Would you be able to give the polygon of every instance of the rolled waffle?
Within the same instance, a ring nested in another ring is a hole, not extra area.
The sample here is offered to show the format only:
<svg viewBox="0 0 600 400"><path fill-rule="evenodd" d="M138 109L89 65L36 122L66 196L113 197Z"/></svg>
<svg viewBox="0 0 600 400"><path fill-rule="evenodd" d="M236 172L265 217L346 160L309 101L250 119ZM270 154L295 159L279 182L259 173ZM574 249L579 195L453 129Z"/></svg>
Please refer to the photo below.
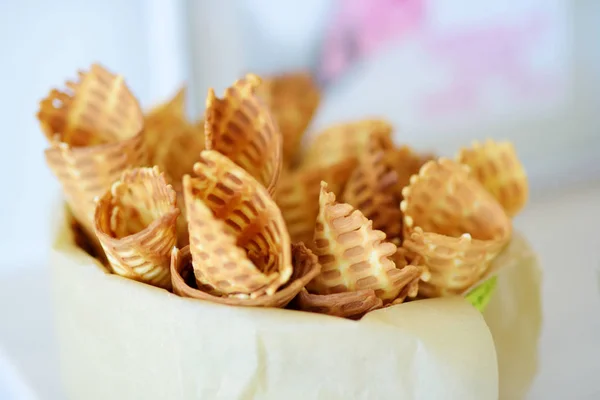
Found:
<svg viewBox="0 0 600 400"><path fill-rule="evenodd" d="M173 187L177 194L181 213L177 221L178 241L177 245L181 248L189 244L189 235L182 190L182 179L184 175L192 173L194 163L198 160L200 152L204 149L204 120L198 123L190 122L186 116L185 105L186 87L179 90L172 99L154 108L145 115L145 142L151 164L159 167L165 174L168 181Z"/></svg>
<svg viewBox="0 0 600 400"><path fill-rule="evenodd" d="M419 255L413 253L402 247L398 247L396 253L391 257L396 267L400 269L409 268L409 270L414 270L413 278L400 292L391 304L392 305L398 304L404 302L408 298L413 298L417 297L419 290L419 286L428 281L431 276L427 267L423 264L422 259Z"/></svg>
<svg viewBox="0 0 600 400"><path fill-rule="evenodd" d="M119 180L114 183L106 194L99 199L95 213L94 228L114 273L122 276L168 289L171 287L170 266L170 251L176 244L176 221L180 211L176 206L176 194L157 167L153 168L136 168L124 172Z"/></svg>
<svg viewBox="0 0 600 400"><path fill-rule="evenodd" d="M194 164L199 160L200 154L204 148L203 134L201 127L189 123L185 121L181 121L173 125L174 129L173 136L161 157L155 161L166 172L169 182L171 183L177 194L181 212L177 225L178 237L178 246L183 247L189 244L189 235L185 205L184 207L182 180L183 176L192 173Z"/></svg>
<svg viewBox="0 0 600 400"><path fill-rule="evenodd" d="M305 152L302 164L310 168L330 166L352 157L358 158L369 144L376 143L384 150L393 148L393 143L391 138L392 130L392 126L384 120L368 119L334 125L319 133Z"/></svg>
<svg viewBox="0 0 600 400"><path fill-rule="evenodd" d="M469 173L467 167L447 159L427 162L421 169L418 175L412 176L410 185L404 189L401 208L404 213L404 238L403 247L420 256L431 274L431 280L420 284L419 293L428 297L449 294L460 294L478 280L488 268L490 263L507 243L511 235L511 222L499 203Z"/></svg>
<svg viewBox="0 0 600 400"><path fill-rule="evenodd" d="M316 83L308 72L301 71L267 77L263 79L262 84L256 89L259 96L271 110L283 137L283 159L284 165L293 165L296 160L302 137L311 121L320 101L320 90Z"/></svg>
<svg viewBox="0 0 600 400"><path fill-rule="evenodd" d="M185 106L187 93L187 89L185 86L181 86L175 93L172 98L171 98L165 102L153 107L146 115L146 119L152 119L156 118L160 119L164 119L164 116L181 118L185 118Z"/></svg>
<svg viewBox="0 0 600 400"><path fill-rule="evenodd" d="M383 307L383 301L376 295L374 290L361 290L353 292L345 292L325 295L321 295L310 293L304 288L298 295L295 301L297 308L304 311L312 312L353 319L359 319L365 314L369 312Z"/></svg>
<svg viewBox="0 0 600 400"><path fill-rule="evenodd" d="M308 291L315 294L328 294L368 290L373 290L376 296L385 304L394 301L403 289L422 273L418 268L397 268L392 258L398 249L395 245L386 241L385 233L372 229L372 223L358 210L347 204L336 202L334 194L327 191L327 184L323 182L321 186L320 201L320 210L315 231L315 252L322 267L321 272L307 287Z"/></svg>
<svg viewBox="0 0 600 400"><path fill-rule="evenodd" d="M143 116L138 103L127 87L121 76L114 75L98 65L92 65L90 71L79 73L79 82L67 82L65 91L53 90L47 98L41 101L38 117L42 129L50 143L50 148L45 150L46 163L60 182L67 202L75 218L83 226L87 233L93 237L93 223L96 197L102 196L111 185L126 169L145 165L147 161L142 134Z"/></svg>
<svg viewBox="0 0 600 400"><path fill-rule="evenodd" d="M471 148L463 148L456 157L458 162L469 166L473 175L499 202L510 217L515 216L526 204L528 197L528 183L524 168L519 160L512 142L496 142L490 139L484 143L474 142Z"/></svg>
<svg viewBox="0 0 600 400"><path fill-rule="evenodd" d="M161 160L169 149L172 140L186 124L185 105L186 89L183 87L177 91L173 97L166 102L155 107L145 114L144 119L145 141L149 162L153 165L158 165L163 171L167 172ZM203 141L203 135L200 140Z"/></svg>
<svg viewBox="0 0 600 400"><path fill-rule="evenodd" d="M435 159L435 156L428 154L420 154L409 147L409 146L404 145L386 150L384 154L384 163L395 171L397 176L397 181L393 188L397 198L402 199L402 189L408 185L409 185L411 176L417 174L422 166L428 161Z"/></svg>
<svg viewBox="0 0 600 400"><path fill-rule="evenodd" d="M358 165L348 180L342 196L342 200L361 211L365 217L373 222L373 228L384 232L387 240L399 245L401 241L402 229L402 215L400 209L400 199L395 191L398 184L398 177L396 171L387 164L384 159L384 149L372 142L361 157Z"/></svg>
<svg viewBox="0 0 600 400"><path fill-rule="evenodd" d="M224 294L242 293L256 296L264 290L269 295L274 294L278 287L286 283L292 274L289 235L280 211L264 187L249 174L225 156L216 151L206 150L201 153L199 162L194 165L194 178L188 175L184 176L184 191L190 235L190 244L195 273L200 283L208 283ZM246 251L248 263L238 265L234 264L229 268L218 268L217 261L206 262L229 252L219 250L219 240L229 240L226 249L232 249L233 244ZM222 221L222 224L213 224L207 228L208 221ZM253 264L257 268L254 274L249 266ZM215 242L208 248L207 242Z"/></svg>
<svg viewBox="0 0 600 400"><path fill-rule="evenodd" d="M281 211L286 223L292 242L303 242L312 247L315 225L319 210L319 197L321 180L329 183L329 188L335 195L340 195L357 162L355 158L350 158L327 167L318 167L311 169L302 169L284 172L275 194L275 200Z"/></svg>
<svg viewBox="0 0 600 400"><path fill-rule="evenodd" d="M192 173L194 164L199 160L200 154L204 149L204 136L202 130L192 124L185 122L180 122L172 125L173 133L173 137L169 142L165 152L161 158L156 160L157 165L161 166L166 172L168 177L176 190L180 191L182 186L182 179L184 175Z"/></svg>
<svg viewBox="0 0 600 400"><path fill-rule="evenodd" d="M255 297L245 296L220 296L210 292L212 288L204 286L198 287L194 275L190 248L186 247L180 250L172 249L171 272L174 293L181 296L235 306L273 307L284 308L302 290L304 286L320 272L320 266L314 256L302 243L292 246L293 272L289 281L272 295L264 295Z"/></svg>
<svg viewBox="0 0 600 400"><path fill-rule="evenodd" d="M269 109L256 95L256 91L261 82L257 75L249 74L242 79L235 82L233 86L228 88L223 99L218 99L213 89L209 90L206 102L205 132L206 138L205 145L206 149L217 151L228 157L245 170L267 188L270 194L274 193L275 188L281 172L282 164L282 135Z"/></svg>
<svg viewBox="0 0 600 400"><path fill-rule="evenodd" d="M409 257L406 250L402 248L398 248L396 253L391 258L398 269L406 269L404 272L413 278L402 289L394 300L385 304L376 294L374 290L370 289L356 291L322 295L310 293L305 289L300 292L295 300L295 307L301 310L341 317L353 319L359 319L367 313L383 307L387 307L402 303L408 298L413 298L417 296L419 285L422 279L428 280L428 273L424 267L420 265L420 258L417 256Z"/></svg>

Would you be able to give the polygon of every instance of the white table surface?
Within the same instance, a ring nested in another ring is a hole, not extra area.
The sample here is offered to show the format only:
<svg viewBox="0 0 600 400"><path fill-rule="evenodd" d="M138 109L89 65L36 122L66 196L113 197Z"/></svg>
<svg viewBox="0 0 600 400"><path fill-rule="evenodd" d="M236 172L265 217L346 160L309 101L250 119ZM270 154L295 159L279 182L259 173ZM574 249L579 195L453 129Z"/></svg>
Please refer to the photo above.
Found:
<svg viewBox="0 0 600 400"><path fill-rule="evenodd" d="M600 236L597 232L600 222L600 182L558 192L534 195L527 209L516 221L516 225L526 236L540 256L543 273L542 290L543 326L539 344L539 369L527 399L600 399L600 286ZM2 276L3 290L0 296L0 315L4 322L0 327L0 399L64 399L58 380L57 355L52 330L49 281L50 277L42 262L35 263L24 258L19 272L10 276Z"/></svg>

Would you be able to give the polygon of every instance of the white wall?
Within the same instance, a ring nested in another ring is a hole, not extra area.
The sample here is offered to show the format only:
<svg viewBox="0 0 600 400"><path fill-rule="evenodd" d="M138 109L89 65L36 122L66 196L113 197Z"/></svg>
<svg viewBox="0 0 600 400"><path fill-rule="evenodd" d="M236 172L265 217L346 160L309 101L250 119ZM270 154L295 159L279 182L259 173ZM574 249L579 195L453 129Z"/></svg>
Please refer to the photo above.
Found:
<svg viewBox="0 0 600 400"><path fill-rule="evenodd" d="M1 186L0 193L0 248L2 256L1 268L24 268L32 260L43 259L48 248L48 238L50 206L60 193L54 177L45 166L43 153L46 143L35 117L39 101L54 87L75 76L78 69L85 68L93 62L100 62L113 71L124 75L130 87L145 106L174 90L175 82L181 78L182 66L172 54L182 50L176 42L172 29L177 3L172 1L116 0L91 1L63 0L44 1L24 0L20 1L2 0L0 4L0 112L2 116L0 155ZM23 258L22 251L27 251L27 257ZM166 61L157 64L157 59Z"/></svg>

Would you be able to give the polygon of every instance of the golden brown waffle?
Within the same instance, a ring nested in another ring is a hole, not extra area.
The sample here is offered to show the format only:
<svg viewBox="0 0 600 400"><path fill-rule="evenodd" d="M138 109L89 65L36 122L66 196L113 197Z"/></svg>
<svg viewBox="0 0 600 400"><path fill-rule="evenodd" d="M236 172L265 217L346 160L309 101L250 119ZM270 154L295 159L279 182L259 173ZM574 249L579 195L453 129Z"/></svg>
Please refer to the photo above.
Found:
<svg viewBox="0 0 600 400"><path fill-rule="evenodd" d="M242 79L237 81L226 90L224 99L218 99L213 89L209 90L206 102L206 119L205 123L206 149L218 151L228 157L245 170L267 188L270 194L274 192L282 167L282 135L275 122L269 109L256 95L256 89L262 82L256 75L248 74Z"/></svg>
<svg viewBox="0 0 600 400"><path fill-rule="evenodd" d="M181 248L189 244L189 235L182 190L182 179L184 175L193 173L193 164L198 161L200 152L204 149L204 120L194 124L188 120L185 114L185 88L181 88L171 100L154 108L145 117L145 136L149 157L152 165L156 165L163 171L177 193L181 214L177 220L178 246Z"/></svg>
<svg viewBox="0 0 600 400"><path fill-rule="evenodd" d="M384 157L384 162L396 172L397 176L397 182L395 185L395 193L397 198L402 199L402 189L410 183L411 176L417 174L422 166L427 162L436 158L434 155L425 154L420 154L410 148L409 146L403 145L404 146L395 147L386 151Z"/></svg>
<svg viewBox="0 0 600 400"><path fill-rule="evenodd" d="M212 291L208 292L215 295L246 294L252 296L271 287L274 292L281 283L279 273L275 271L264 275L250 260L243 248L237 246L237 239L227 228L224 222L215 218L212 211L205 203L202 197L195 195L194 192L205 190L198 179L185 175L184 180L184 194L191 238L190 239L194 270L198 287L210 286Z"/></svg>
<svg viewBox="0 0 600 400"><path fill-rule="evenodd" d="M293 273L288 282L272 295L265 294L253 298L249 296L220 296L212 294L210 289L205 286L198 288L194 278L190 248L186 247L180 250L172 249L171 272L174 293L180 296L234 306L265 307L274 307L283 308L301 291L303 287L319 273L320 266L310 251L302 244L292 245L293 267Z"/></svg>
<svg viewBox="0 0 600 400"><path fill-rule="evenodd" d="M228 269L214 269L216 262L212 269L207 261L208 257L221 256L218 250L219 240L214 239L214 249L206 247L207 237L217 236L217 225L207 231L208 210L214 215L213 220L223 221L222 230L239 247L246 250L248 258L257 270L257 274L266 276L268 283L266 287L267 294L271 295L282 285L288 281L292 273L289 235L280 211L264 187L244 170L227 157L215 151L206 150L201 153L199 162L194 165L195 177L184 176L184 191L190 235L191 250L194 262L194 269L199 278L226 293L242 292L243 284L249 284L244 293L255 295L256 290L262 289L256 284L249 285L256 280L266 284L264 279L251 276L247 265ZM229 288L221 282L231 280ZM237 275L237 282L232 282ZM213 250L215 254L207 254Z"/></svg>
<svg viewBox="0 0 600 400"><path fill-rule="evenodd" d="M187 88L185 86L181 86L175 93L171 99L152 108L150 110L145 117L151 118L164 114L175 117L180 118L185 118L185 109L187 92ZM163 117L158 117L161 119Z"/></svg>
<svg viewBox="0 0 600 400"><path fill-rule="evenodd" d="M204 149L203 132L196 126L191 124L184 120L174 120L170 126L171 134L170 140L161 142L165 149L157 153L161 155L155 158L155 162L161 169L165 171L168 180L176 191L178 195L181 212L180 218L178 220L178 246L184 246L189 244L189 236L183 198L182 179L184 175L193 173L193 165L198 161L200 153Z"/></svg>
<svg viewBox="0 0 600 400"><path fill-rule="evenodd" d="M179 190L182 184L182 179L184 175L192 173L194 164L199 160L200 153L204 150L203 132L196 126L183 122L180 126L174 125L177 130L174 134L164 155L161 159L157 160L158 164L164 166L165 171L167 171L169 179L173 182L174 187Z"/></svg>
<svg viewBox="0 0 600 400"><path fill-rule="evenodd" d="M180 214L177 220L177 247L184 247L189 245L189 232L185 202L182 184L180 188L176 190L177 199L177 203L180 210Z"/></svg>
<svg viewBox="0 0 600 400"><path fill-rule="evenodd" d="M404 199L401 204L401 208L404 213L404 248L420 256L431 274L430 282L420 283L420 294L428 297L449 294L458 294L468 288L479 279L488 268L490 263L506 244L510 238L512 229L511 222L499 203L482 187L480 183L469 175L468 167L447 159L427 162L421 169L418 175L412 176L410 185L403 190Z"/></svg>
<svg viewBox="0 0 600 400"><path fill-rule="evenodd" d="M490 139L484 143L474 142L471 148L463 148L456 157L458 162L469 166L473 175L502 205L509 216L515 216L523 208L527 201L529 192L527 176L514 148L513 144L509 142L496 142Z"/></svg>
<svg viewBox="0 0 600 400"><path fill-rule="evenodd" d="M347 204L336 202L334 194L327 191L327 184L323 182L321 186L320 201L320 209L315 231L315 252L322 267L321 273L306 287L309 292L317 294L329 294L370 289L385 303L393 301L404 287L421 274L412 268L397 269L392 259L398 248L393 244L385 241L385 233L372 229L372 223L358 210Z"/></svg>
<svg viewBox="0 0 600 400"><path fill-rule="evenodd" d="M384 305L383 301L376 295L374 290L361 290L353 292L349 292L321 295L310 293L305 289L301 291L295 301L296 307L301 310L341 317L353 319L358 319L368 312L384 307L387 307L402 303L408 298L414 298L417 296L420 282L429 278L429 274L424 266L420 265L420 257L413 255L409 255L407 251L402 248L398 248L396 253L391 257L397 268L404 270L405 276L410 276L412 280L406 280L408 282L393 301L388 302Z"/></svg>
<svg viewBox="0 0 600 400"><path fill-rule="evenodd" d="M145 139L151 165L157 165L164 172L176 190L181 190L181 180L184 175L192 172L194 163L198 160L199 154L204 148L204 122L193 123L188 120L185 114L185 88L181 88L171 100L154 108L144 118Z"/></svg>
<svg viewBox="0 0 600 400"><path fill-rule="evenodd" d="M155 107L145 114L144 119L145 142L149 160L152 165L157 165L168 174L161 159L164 158L164 153L168 152L172 140L182 129L188 125L185 113L185 105L186 89L183 87L177 91L173 97L166 102ZM204 137L202 135L199 139L203 146Z"/></svg>
<svg viewBox="0 0 600 400"><path fill-rule="evenodd" d="M397 173L385 162L383 149L374 143L369 145L365 152L360 158L360 162L348 180L342 196L342 200L361 211L365 217L373 222L373 228L382 231L386 234L386 240L400 246L402 234L402 214L400 210L400 199L395 192L398 182Z"/></svg>
<svg viewBox="0 0 600 400"><path fill-rule="evenodd" d="M352 157L358 158L366 149L368 144L377 143L381 148L385 150L393 148L393 143L391 138L392 130L392 126L384 120L368 119L334 125L319 133L305 152L301 165L310 168L330 166Z"/></svg>
<svg viewBox="0 0 600 400"><path fill-rule="evenodd" d="M402 247L399 247L394 255L391 257L397 268L402 269L408 268L407 272L414 271L413 278L400 292L396 299L390 304L393 305L403 303L407 298L416 298L418 294L420 285L424 282L428 282L431 276L427 267L424 265L420 256L409 251Z"/></svg>
<svg viewBox="0 0 600 400"><path fill-rule="evenodd" d="M119 180L114 183L106 194L99 199L95 213L94 228L114 273L122 276L168 289L171 287L170 268L170 251L176 244L176 220L179 214L176 204L176 194L157 167L152 168L136 168L124 172Z"/></svg>
<svg viewBox="0 0 600 400"><path fill-rule="evenodd" d="M285 220L292 242L303 242L312 247L316 219L319 212L319 197L321 180L328 182L330 190L337 195L341 194L345 184L357 164L356 158L349 158L331 166L311 169L301 169L283 173L275 195L275 200L281 211Z"/></svg>
<svg viewBox="0 0 600 400"><path fill-rule="evenodd" d="M365 315L367 312L382 308L383 304L382 300L376 296L374 290L363 290L352 292L347 292L324 295L313 294L304 289L298 295L295 301L297 308L304 311L312 312L353 319L358 319Z"/></svg>
<svg viewBox="0 0 600 400"><path fill-rule="evenodd" d="M37 115L44 133L51 143L64 143L72 147L85 147L116 142L129 139L138 134L143 126L142 113L137 100L131 93L126 85L122 76L114 75L98 64L93 64L89 71L78 71L79 80L75 82L71 81L66 82L66 91L52 90L49 96L41 101L39 110Z"/></svg>
<svg viewBox="0 0 600 400"><path fill-rule="evenodd" d="M262 84L258 87L257 94L271 110L283 137L283 165L291 165L295 163L299 150L302 137L312 119L315 112L319 105L321 97L320 90L310 73L301 71L267 77L263 79Z"/></svg>
<svg viewBox="0 0 600 400"><path fill-rule="evenodd" d="M89 235L93 235L94 199L103 195L110 186L126 169L145 165L147 161L142 134L143 118L138 102L128 89L121 76L114 75L98 65L92 65L90 72L79 72L79 82L67 82L67 91L53 90L47 98L41 101L40 109L37 115L43 131L52 145L45 152L46 163L61 183L65 197L75 217L83 226Z"/></svg>

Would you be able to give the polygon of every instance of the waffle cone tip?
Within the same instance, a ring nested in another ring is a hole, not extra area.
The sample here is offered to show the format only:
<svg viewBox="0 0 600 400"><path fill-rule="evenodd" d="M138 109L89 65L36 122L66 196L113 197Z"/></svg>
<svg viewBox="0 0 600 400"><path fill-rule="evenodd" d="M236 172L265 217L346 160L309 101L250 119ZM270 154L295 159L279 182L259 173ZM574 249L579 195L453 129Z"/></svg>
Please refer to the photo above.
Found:
<svg viewBox="0 0 600 400"><path fill-rule="evenodd" d="M208 90L207 97L205 103L206 108L208 109L217 99L215 91L213 88L209 88Z"/></svg>

